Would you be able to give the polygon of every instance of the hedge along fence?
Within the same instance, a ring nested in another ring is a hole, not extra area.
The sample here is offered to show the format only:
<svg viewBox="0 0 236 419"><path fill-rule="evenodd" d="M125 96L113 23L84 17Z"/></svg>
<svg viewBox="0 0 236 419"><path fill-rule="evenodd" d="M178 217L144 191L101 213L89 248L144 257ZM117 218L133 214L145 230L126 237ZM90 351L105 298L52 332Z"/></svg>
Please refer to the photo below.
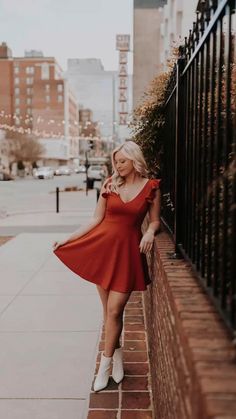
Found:
<svg viewBox="0 0 236 419"><path fill-rule="evenodd" d="M165 104L169 90L173 84L174 78L174 68L178 54L178 48L172 49L172 56L167 63L167 71L160 74L153 79L148 87L143 99L139 106L134 111L133 119L131 126L133 133L133 139L141 148L144 154L148 167L151 176L161 177L162 171L162 159L164 139L165 113Z"/></svg>

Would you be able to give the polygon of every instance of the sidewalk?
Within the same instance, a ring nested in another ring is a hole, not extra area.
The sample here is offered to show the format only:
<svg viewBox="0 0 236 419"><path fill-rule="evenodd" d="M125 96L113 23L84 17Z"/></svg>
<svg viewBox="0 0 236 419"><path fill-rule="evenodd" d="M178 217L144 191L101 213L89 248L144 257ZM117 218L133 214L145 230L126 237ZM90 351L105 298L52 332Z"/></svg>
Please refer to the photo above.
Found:
<svg viewBox="0 0 236 419"><path fill-rule="evenodd" d="M98 296L94 285L82 280L66 268L52 253L52 244L56 239L60 239L86 221L92 214L96 202L95 193L90 193L87 200L83 200L77 212L64 211L58 214L49 212L37 213L37 207L33 207L34 214L13 214L0 220L0 237L2 235L0 251L0 365L0 417L6 419L87 419L90 388L93 379L102 319L102 313ZM71 203L76 203L76 194L71 194ZM8 236L19 234L4 244Z"/></svg>
<svg viewBox="0 0 236 419"><path fill-rule="evenodd" d="M51 244L55 238L60 238L60 234L35 234L21 234L0 247L0 268L1 272L0 287L0 371L0 417L6 419L66 419L86 419L87 415L89 393L93 377L102 316L100 304L95 287L91 284L80 279L66 268L51 252Z"/></svg>
<svg viewBox="0 0 236 419"><path fill-rule="evenodd" d="M6 419L131 419L152 419L151 392L144 320L141 293L133 293L125 311L123 341L125 352L124 356L126 376L122 384L118 386L110 379L110 385L104 392L94 393L91 389L97 364L104 342L100 340L102 322L102 310L95 286L81 279L66 268L53 254L51 246L54 241L63 237L91 218L96 201L96 195L91 193L77 212L64 211L60 213L13 214L0 220L0 244L4 243L0 248L0 346L0 417ZM7 241L10 235L17 236Z"/></svg>

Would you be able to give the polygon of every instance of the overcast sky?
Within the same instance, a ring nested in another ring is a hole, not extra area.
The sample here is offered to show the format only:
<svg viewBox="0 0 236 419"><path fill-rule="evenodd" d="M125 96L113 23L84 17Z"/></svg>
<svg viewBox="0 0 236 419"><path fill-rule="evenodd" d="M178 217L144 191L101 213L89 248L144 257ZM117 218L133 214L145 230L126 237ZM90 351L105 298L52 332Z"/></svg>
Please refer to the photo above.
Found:
<svg viewBox="0 0 236 419"><path fill-rule="evenodd" d="M118 70L118 53L115 49L115 40L116 34L129 33L132 40L133 0L0 0L0 42L5 41L12 50L14 56L24 56L24 49L31 49L42 50L45 56L54 56L65 71L67 58L101 58L106 70ZM132 53L129 53L129 72L132 72Z"/></svg>

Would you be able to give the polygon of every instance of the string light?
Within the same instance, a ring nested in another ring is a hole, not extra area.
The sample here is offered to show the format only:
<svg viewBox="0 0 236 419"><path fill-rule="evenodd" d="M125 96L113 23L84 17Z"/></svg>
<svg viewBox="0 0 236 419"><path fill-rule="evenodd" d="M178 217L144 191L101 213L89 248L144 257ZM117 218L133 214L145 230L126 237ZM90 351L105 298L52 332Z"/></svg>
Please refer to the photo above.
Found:
<svg viewBox="0 0 236 419"><path fill-rule="evenodd" d="M77 140L89 141L92 139L93 141L100 142L107 141L107 139L112 140L112 136L106 137L99 137L95 136L93 137L91 133L90 136L86 136L83 134L79 136L67 136L67 137L61 134L61 132L57 133L57 134L52 131L50 132L52 133L46 133L44 129L44 131L39 131L38 129L34 130L32 130L29 128L17 127L13 125L4 124L0 124L0 129L16 132L23 134L32 134L36 136L36 137L47 138L53 137L54 138L66 140L66 139L71 140Z"/></svg>
<svg viewBox="0 0 236 419"><path fill-rule="evenodd" d="M118 125L117 121L110 122L98 121L94 122L90 121L86 121L84 125L90 125L94 124L98 126L100 125L102 126L107 125L105 126ZM23 119L23 116L19 114L5 114L5 110L1 110L3 111L0 111L0 117L16 119L21 120ZM60 122L57 121L59 120L50 119L47 123L49 125L53 123L57 124L58 126L62 124L66 124L64 120L60 120ZM35 123L38 124L45 122L45 120L40 114L36 119ZM83 126L76 120L71 120L72 123L77 126L81 129ZM34 118L28 114L25 115L25 121L26 119L33 122ZM132 116L128 117L132 119Z"/></svg>
<svg viewBox="0 0 236 419"><path fill-rule="evenodd" d="M27 127L19 126L20 121L24 120L25 124L29 124L35 119L31 116L27 114L23 120L23 116L19 114L6 114L4 110L0 110L0 118L13 119L15 124L18 126L7 123L0 125L0 129L16 132L23 134L31 134L37 137L44 138L54 138L64 140L90 141L91 139L99 143L106 142L113 142L113 136L104 136L98 137L91 134L88 137L83 134L79 135L74 135L66 136L62 135L61 131L56 132L52 131L48 134L45 130L41 131L37 127L34 129ZM50 119L47 123L48 125L53 124L59 127L65 125L65 120L60 120ZM100 126L108 125L106 126L119 125L115 120L112 124L110 123L105 123L102 121L98 121L93 124L95 125ZM35 120L37 126L46 121L44 119L41 115L38 115L36 121ZM80 129L82 129L84 125L75 120L71 120L72 124L76 125ZM86 121L85 125L90 125L94 123L90 121ZM68 126L69 127L73 126L70 123Z"/></svg>

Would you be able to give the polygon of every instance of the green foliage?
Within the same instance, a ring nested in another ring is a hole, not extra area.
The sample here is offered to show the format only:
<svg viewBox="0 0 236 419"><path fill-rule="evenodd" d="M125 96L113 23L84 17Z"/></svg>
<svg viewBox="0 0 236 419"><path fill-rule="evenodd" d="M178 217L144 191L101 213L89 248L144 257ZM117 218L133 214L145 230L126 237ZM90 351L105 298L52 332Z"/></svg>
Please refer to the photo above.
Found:
<svg viewBox="0 0 236 419"><path fill-rule="evenodd" d="M178 50L177 48L172 51L172 56L167 65L168 70L155 77L150 84L146 93L144 101L135 109L133 120L131 124L133 135L132 140L136 142L141 148L147 163L150 175L156 177L161 176L161 158L163 151L164 136L165 116L164 107L167 95L168 86L170 85L171 76L178 54Z"/></svg>

